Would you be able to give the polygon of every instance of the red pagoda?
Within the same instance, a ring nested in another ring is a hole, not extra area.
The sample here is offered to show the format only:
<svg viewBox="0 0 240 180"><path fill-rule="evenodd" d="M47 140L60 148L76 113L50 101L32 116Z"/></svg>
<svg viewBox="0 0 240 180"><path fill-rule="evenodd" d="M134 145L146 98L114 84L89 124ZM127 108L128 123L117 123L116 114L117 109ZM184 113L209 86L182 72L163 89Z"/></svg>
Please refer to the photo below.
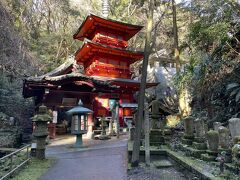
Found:
<svg viewBox="0 0 240 180"><path fill-rule="evenodd" d="M120 119L120 125L123 126L123 116L132 116L132 107L136 107L136 102L133 97L135 92L139 90L140 82L135 80L131 79L130 64L142 59L143 57L143 52L130 51L126 49L128 46L128 40L141 30L143 26L138 26L102 18L91 14L89 14L78 30L74 35L73 38L84 42L83 46L75 53L75 60L71 59L52 71L39 77L29 77L24 80L23 91L24 98L35 97L35 104L37 108L41 104L45 105L50 109L57 110L59 114L57 124L62 122L65 118L61 118L60 114L77 105L78 100L81 99L85 107L94 110L93 118L111 116L110 107L113 102L117 99L120 103L119 117ZM148 83L147 87L157 86L157 83ZM89 126L92 126L92 117L89 120Z"/></svg>
<svg viewBox="0 0 240 180"><path fill-rule="evenodd" d="M75 59L77 62L82 64L85 70L85 74L99 80L108 81L113 85L119 86L120 88L112 93L105 93L97 94L93 97L95 101L93 108L95 117L102 116L109 116L109 108L111 99L119 98L121 104L129 104L134 103L133 95L139 88L139 82L131 79L130 65L135 62L143 58L143 52L137 52L126 50L128 46L128 40L134 36L138 32L142 29L142 26L133 25L107 19L106 19L90 14L82 24L78 30L74 35L73 38L79 40L84 41L84 45L76 52ZM120 109L120 124L122 124L122 116L132 116L130 105L129 107L125 106L124 110ZM152 83L147 86L149 87L157 84Z"/></svg>

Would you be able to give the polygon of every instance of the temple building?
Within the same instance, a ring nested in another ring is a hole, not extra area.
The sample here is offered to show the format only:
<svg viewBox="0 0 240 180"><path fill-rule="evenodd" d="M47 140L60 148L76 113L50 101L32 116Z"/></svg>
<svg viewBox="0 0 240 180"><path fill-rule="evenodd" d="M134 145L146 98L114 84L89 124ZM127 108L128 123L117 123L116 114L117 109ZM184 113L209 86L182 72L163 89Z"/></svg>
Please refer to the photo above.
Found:
<svg viewBox="0 0 240 180"><path fill-rule="evenodd" d="M37 77L30 77L24 80L23 95L26 98L31 97L35 97L35 105L38 106L43 103L49 108L58 112L65 111L72 107L77 105L78 100L81 99L85 107L93 110L93 118L90 118L89 125L92 125L93 119L100 117L111 117L111 106L116 100L120 102L119 116L120 120L120 125L124 127L123 116L132 117L132 107L135 107L136 101L133 96L139 89L141 82L131 79L130 65L135 62L142 59L144 55L143 52L130 51L126 49L128 46L128 40L141 30L143 26L138 26L102 18L90 13L72 38L85 42L76 53L74 58L68 60L58 68L44 75ZM152 87L157 85L157 83L148 83L146 87Z"/></svg>

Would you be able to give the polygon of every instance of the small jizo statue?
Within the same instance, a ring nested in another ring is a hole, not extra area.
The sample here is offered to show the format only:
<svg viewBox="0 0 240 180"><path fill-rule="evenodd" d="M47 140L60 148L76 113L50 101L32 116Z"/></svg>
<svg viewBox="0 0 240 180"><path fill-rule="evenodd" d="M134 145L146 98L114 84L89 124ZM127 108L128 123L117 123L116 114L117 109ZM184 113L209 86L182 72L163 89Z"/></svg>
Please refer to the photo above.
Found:
<svg viewBox="0 0 240 180"><path fill-rule="evenodd" d="M232 151L233 161L235 165L239 170L240 168L240 137L236 138L235 140L237 143L233 146Z"/></svg>
<svg viewBox="0 0 240 180"><path fill-rule="evenodd" d="M220 161L220 167L219 165L220 171L220 173L223 174L224 172L224 168L225 160L226 152L222 151L224 152L221 152L220 157L219 155L216 159L219 163Z"/></svg>

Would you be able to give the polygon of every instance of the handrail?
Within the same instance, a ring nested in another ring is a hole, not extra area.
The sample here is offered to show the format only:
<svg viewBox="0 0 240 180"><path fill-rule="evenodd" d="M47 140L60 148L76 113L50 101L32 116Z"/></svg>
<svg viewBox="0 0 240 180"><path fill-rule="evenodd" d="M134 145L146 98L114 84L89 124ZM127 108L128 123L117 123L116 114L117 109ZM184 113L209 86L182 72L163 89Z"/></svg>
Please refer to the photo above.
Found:
<svg viewBox="0 0 240 180"><path fill-rule="evenodd" d="M2 180L9 177L10 176L17 170L25 164L30 160L29 151L29 147L31 147L31 145L27 145L23 147L5 156L1 158L0 157L0 164L2 163L1 161L5 161L3 160L10 158L10 168L8 172L1 177L0 176L0 180ZM20 163L21 164L17 164L15 168L13 168L13 156L22 151L26 149L27 150L26 154L26 158L23 159Z"/></svg>
<svg viewBox="0 0 240 180"><path fill-rule="evenodd" d="M5 159L6 158L7 158L25 149L28 147L32 146L31 145L27 145L23 147L5 156L1 158L0 157L0 161Z"/></svg>

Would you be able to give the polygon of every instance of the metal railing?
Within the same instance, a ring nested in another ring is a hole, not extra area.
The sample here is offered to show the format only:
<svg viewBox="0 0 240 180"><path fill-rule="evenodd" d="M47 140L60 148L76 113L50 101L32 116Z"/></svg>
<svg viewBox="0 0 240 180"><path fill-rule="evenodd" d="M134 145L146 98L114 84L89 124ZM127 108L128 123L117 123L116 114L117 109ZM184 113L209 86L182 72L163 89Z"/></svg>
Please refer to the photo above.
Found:
<svg viewBox="0 0 240 180"><path fill-rule="evenodd" d="M1 180L5 179L9 177L21 167L27 163L30 159L30 149L31 145L27 145L1 158L0 159L0 180Z"/></svg>

